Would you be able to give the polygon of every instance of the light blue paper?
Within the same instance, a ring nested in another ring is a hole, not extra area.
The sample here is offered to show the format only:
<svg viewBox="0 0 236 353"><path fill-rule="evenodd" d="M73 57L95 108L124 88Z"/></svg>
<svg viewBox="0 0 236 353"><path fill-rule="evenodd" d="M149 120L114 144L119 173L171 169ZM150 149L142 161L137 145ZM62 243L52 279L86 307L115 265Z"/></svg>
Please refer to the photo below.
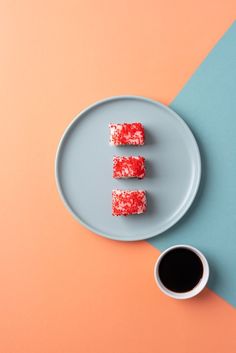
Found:
<svg viewBox="0 0 236 353"><path fill-rule="evenodd" d="M203 172L202 181L198 195L191 209L181 221L170 230L148 241L162 251L173 244L184 243L194 245L204 252L209 261L211 271L209 287L233 305L236 306L236 21L217 44L196 72L171 104L172 108L189 124L198 142L201 151Z"/></svg>

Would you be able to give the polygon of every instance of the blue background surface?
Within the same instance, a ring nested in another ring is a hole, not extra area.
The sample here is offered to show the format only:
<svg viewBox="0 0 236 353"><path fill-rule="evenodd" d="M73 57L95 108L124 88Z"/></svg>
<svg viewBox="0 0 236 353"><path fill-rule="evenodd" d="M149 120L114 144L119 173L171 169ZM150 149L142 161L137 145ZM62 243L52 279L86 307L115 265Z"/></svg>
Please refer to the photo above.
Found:
<svg viewBox="0 0 236 353"><path fill-rule="evenodd" d="M204 252L209 261L211 272L209 287L233 305L236 306L236 21L231 27L211 52L177 97L171 104L172 108L188 123L198 141L201 153L203 170L201 186L195 202L185 217L172 229L148 241L162 251L173 244L182 243L194 245Z"/></svg>

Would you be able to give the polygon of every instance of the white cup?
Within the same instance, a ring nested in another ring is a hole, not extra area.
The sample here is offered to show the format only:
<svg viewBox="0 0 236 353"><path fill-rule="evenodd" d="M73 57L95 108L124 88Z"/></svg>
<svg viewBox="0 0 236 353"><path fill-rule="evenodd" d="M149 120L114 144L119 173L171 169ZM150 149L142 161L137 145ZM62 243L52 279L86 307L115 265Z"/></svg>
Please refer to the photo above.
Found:
<svg viewBox="0 0 236 353"><path fill-rule="evenodd" d="M201 292L205 287L208 281L209 277L209 267L208 262L204 255L197 249L191 246L187 245L176 245L167 249L163 252L161 254L157 260L154 269L154 274L155 280L158 286L162 292L171 297L177 299L186 299L191 298L195 296ZM201 279L197 285L191 290L186 292L176 292L172 291L165 287L161 280L159 276L159 266L162 259L168 252L177 248L183 248L188 249L192 251L198 256L202 263L203 267L203 274Z"/></svg>

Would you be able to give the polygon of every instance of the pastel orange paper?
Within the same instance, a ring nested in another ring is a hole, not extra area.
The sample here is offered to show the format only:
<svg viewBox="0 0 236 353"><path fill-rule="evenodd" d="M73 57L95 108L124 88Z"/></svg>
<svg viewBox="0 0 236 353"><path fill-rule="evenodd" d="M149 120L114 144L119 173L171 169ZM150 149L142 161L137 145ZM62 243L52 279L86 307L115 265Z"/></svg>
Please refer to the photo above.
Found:
<svg viewBox="0 0 236 353"><path fill-rule="evenodd" d="M154 0L141 1L123 0L118 2L105 0L67 1L2 1L0 5L0 17L1 133L1 189L0 304L0 353L145 353L160 352L173 353L209 353L236 352L235 332L236 310L209 290L194 300L183 302L174 301L162 295L154 283L152 271L158 252L147 243L124 244L100 238L77 224L63 206L56 190L54 178L54 158L57 145L63 131L74 115L88 104L107 96L122 94L134 94L147 96L168 104L178 93L184 84L235 18L236 4L234 0L193 2L185 0L174 1Z"/></svg>

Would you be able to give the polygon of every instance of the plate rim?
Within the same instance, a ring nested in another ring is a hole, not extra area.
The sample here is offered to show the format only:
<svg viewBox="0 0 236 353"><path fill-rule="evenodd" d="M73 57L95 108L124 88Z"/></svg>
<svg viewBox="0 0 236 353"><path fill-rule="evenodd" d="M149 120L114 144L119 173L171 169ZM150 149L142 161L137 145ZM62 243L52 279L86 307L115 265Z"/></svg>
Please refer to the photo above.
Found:
<svg viewBox="0 0 236 353"><path fill-rule="evenodd" d="M77 221L83 226L88 229L93 233L99 236L114 240L127 242L140 241L152 238L161 234L173 227L179 221L180 221L190 208L196 196L199 189L201 179L202 169L201 157L199 148L195 137L192 131L183 118L167 105L153 99L137 95L119 95L115 96L111 96L97 101L89 105L78 113L67 126L62 135L57 146L54 164L54 170L57 189L61 199L65 207L73 217ZM155 234L152 233L134 238L121 238L117 236L113 236L98 230L94 226L94 228L82 220L79 216L75 214L73 210L68 203L62 189L59 179L59 165L60 153L67 135L73 127L73 126L85 113L105 103L123 99L132 99L144 101L158 106L159 107L163 108L172 114L189 134L192 138L194 148L197 160L196 167L196 180L192 188L185 204L172 220L165 225Z"/></svg>

